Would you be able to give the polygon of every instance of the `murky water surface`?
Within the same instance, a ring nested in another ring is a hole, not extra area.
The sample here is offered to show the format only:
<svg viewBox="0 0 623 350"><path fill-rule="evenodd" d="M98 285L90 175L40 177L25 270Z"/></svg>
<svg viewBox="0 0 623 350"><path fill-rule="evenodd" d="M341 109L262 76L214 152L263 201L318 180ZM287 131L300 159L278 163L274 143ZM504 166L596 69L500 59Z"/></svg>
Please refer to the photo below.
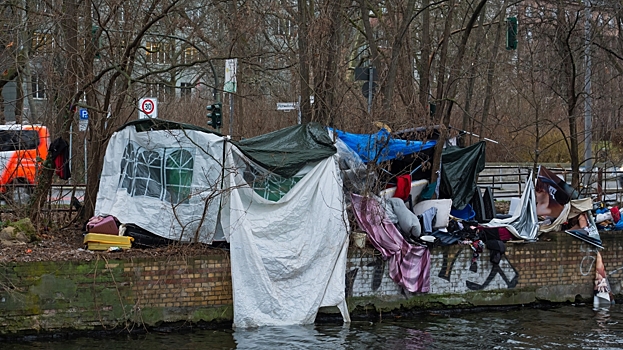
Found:
<svg viewBox="0 0 623 350"><path fill-rule="evenodd" d="M37 341L3 344L2 349L120 349L143 350L172 349L176 350L217 349L384 349L623 349L623 305L615 305L607 309L594 310L590 305L564 306L546 310L525 308L521 310L465 312L449 315L428 314L417 319L384 320L380 322L355 322L345 326L329 324L289 327L267 327L250 330L199 330L182 333L163 333L153 332L144 335L121 337L89 338L85 337L59 341Z"/></svg>

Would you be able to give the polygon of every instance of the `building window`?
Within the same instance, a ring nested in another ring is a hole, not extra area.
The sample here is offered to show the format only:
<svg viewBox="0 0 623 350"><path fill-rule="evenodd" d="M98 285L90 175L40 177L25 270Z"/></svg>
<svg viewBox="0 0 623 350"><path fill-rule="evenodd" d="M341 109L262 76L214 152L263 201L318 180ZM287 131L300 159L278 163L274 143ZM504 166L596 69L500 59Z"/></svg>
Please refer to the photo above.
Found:
<svg viewBox="0 0 623 350"><path fill-rule="evenodd" d="M189 98L191 95L192 89L191 91L192 87L191 83L183 82L180 85L180 97L183 98Z"/></svg>
<svg viewBox="0 0 623 350"><path fill-rule="evenodd" d="M277 34L280 35L287 36L291 36L291 21L288 19L280 18L278 21Z"/></svg>
<svg viewBox="0 0 623 350"><path fill-rule="evenodd" d="M169 63L170 59L170 45L164 43L158 42L148 41L145 45L145 59L146 63L163 64Z"/></svg>
<svg viewBox="0 0 623 350"><path fill-rule="evenodd" d="M32 52L35 54L46 54L51 52L54 47L54 40L52 35L47 33L42 33L34 32L31 43Z"/></svg>
<svg viewBox="0 0 623 350"><path fill-rule="evenodd" d="M46 94L43 80L41 76L35 75L31 77L33 98L38 99L45 99L47 98Z"/></svg>
<svg viewBox="0 0 623 350"><path fill-rule="evenodd" d="M169 99L170 88L168 87L166 83L149 83L146 90L147 96L155 97L159 99L157 100L162 103L167 103Z"/></svg>
<svg viewBox="0 0 623 350"><path fill-rule="evenodd" d="M182 55L182 60L181 60L183 64L190 64L198 60L199 54L198 50L196 48L192 47L188 47L183 50Z"/></svg>

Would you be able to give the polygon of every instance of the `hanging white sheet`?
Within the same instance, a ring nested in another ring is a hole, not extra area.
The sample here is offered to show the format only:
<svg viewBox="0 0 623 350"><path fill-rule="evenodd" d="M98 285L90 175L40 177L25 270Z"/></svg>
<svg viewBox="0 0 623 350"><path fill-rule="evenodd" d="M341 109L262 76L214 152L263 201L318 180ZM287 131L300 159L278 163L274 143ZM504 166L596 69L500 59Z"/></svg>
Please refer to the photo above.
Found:
<svg viewBox="0 0 623 350"><path fill-rule="evenodd" d="M226 237L230 243L234 309L234 327L241 328L274 325L312 324L321 306L338 306L345 322L350 322L345 296L345 280L348 239L348 221L345 213L342 186L336 163L336 156L325 159L317 164L303 176L277 200L271 200L259 194L266 191L253 189L248 181L260 182L259 175L268 173L252 162L233 146L227 152L225 187L231 192L224 197L221 223Z"/></svg>

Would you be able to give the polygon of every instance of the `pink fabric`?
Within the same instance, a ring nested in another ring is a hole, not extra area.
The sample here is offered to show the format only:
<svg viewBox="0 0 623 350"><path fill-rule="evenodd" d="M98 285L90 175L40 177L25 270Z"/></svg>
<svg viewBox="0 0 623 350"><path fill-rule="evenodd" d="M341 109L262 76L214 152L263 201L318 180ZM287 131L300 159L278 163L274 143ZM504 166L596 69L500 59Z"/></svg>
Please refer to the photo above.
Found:
<svg viewBox="0 0 623 350"><path fill-rule="evenodd" d="M499 227L498 230L500 240L505 241L506 241L510 240L514 238L512 234L510 232L506 227Z"/></svg>
<svg viewBox="0 0 623 350"><path fill-rule="evenodd" d="M430 253L427 247L410 245L403 237L392 222L388 220L384 210L375 199L352 194L352 204L356 218L361 228L367 232L369 240L376 249L380 251L384 259L388 260L390 278L410 292L430 292Z"/></svg>

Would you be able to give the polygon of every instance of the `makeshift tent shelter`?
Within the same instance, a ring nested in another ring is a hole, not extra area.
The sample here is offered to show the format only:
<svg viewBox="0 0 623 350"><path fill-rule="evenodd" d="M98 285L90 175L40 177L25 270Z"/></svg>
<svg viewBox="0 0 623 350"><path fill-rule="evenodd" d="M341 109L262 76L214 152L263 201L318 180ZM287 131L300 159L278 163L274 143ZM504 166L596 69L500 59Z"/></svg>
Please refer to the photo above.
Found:
<svg viewBox="0 0 623 350"><path fill-rule="evenodd" d="M106 149L95 211L96 215L114 215L123 223L132 223L157 235L169 239L178 241L211 243L214 237L222 189L221 185L224 148L224 139L221 135L195 126L154 119L146 119L130 122L113 134Z"/></svg>
<svg viewBox="0 0 623 350"><path fill-rule="evenodd" d="M269 136L265 135L235 145L220 135L201 128L154 119L146 119L129 123L113 135L106 151L95 215L114 215L123 223L133 223L162 237L182 241L212 242L217 224L230 242L234 305L234 327L312 323L320 306L339 306L346 322L350 321L345 301L346 252L348 245L348 221L345 216L342 186L336 163L335 151L324 128L316 123L295 126ZM289 139L288 149L277 148L279 138Z"/></svg>

